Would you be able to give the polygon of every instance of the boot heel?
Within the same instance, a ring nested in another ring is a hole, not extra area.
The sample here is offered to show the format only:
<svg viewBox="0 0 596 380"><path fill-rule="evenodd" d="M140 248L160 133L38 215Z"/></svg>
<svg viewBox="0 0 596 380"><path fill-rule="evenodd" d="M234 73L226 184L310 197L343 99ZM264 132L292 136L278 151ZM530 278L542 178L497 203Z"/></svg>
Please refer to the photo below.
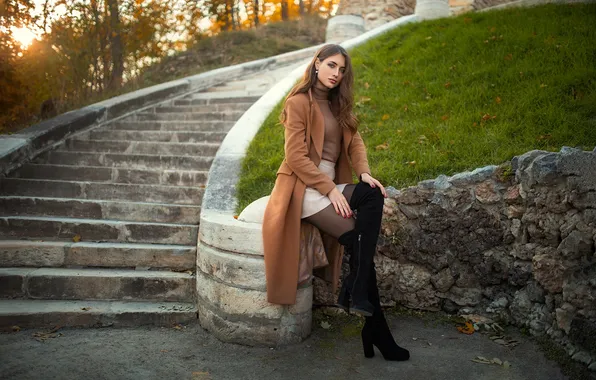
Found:
<svg viewBox="0 0 596 380"><path fill-rule="evenodd" d="M366 334L362 334L362 340L364 355L366 358L370 358L374 357L374 350L372 337Z"/></svg>

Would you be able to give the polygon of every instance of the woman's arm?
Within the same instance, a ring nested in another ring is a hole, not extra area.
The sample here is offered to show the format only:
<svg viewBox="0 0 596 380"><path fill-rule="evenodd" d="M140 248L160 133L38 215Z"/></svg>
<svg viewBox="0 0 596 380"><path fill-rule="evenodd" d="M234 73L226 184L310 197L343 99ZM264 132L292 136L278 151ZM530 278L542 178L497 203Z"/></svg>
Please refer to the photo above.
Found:
<svg viewBox="0 0 596 380"><path fill-rule="evenodd" d="M314 188L322 194L327 195L336 185L328 176L321 172L308 155L306 139L311 137L306 135L306 124L310 115L310 110L308 102L301 101L296 95L287 100L286 105L285 140L284 148L286 161L288 165L297 176L302 181L309 187Z"/></svg>
<svg viewBox="0 0 596 380"><path fill-rule="evenodd" d="M362 174L366 173L370 174L371 172L368 163L366 151L366 148L360 135L357 131L353 136L350 144L348 148L348 152L351 164L359 179L362 179Z"/></svg>
<svg viewBox="0 0 596 380"><path fill-rule="evenodd" d="M384 197L388 197L386 191L383 185L379 181L372 177L367 158L365 146L361 137L358 132L353 137L349 149L350 160L354 169L356 172L360 181L367 183L373 188L378 187L381 191Z"/></svg>

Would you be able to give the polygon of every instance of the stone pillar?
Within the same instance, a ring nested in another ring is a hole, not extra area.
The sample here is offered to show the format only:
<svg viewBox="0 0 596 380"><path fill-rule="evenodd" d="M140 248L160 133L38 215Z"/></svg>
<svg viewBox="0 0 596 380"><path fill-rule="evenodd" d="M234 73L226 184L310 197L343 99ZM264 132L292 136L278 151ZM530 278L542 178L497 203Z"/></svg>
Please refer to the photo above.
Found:
<svg viewBox="0 0 596 380"><path fill-rule="evenodd" d="M364 20L361 16L353 15L339 15L329 19L328 21L326 33L326 43L340 43L346 40L359 36L365 32L365 27Z"/></svg>
<svg viewBox="0 0 596 380"><path fill-rule="evenodd" d="M446 17L450 16L450 9L449 4L447 0L417 0L415 10L415 14L419 20L425 20Z"/></svg>
<svg viewBox="0 0 596 380"><path fill-rule="evenodd" d="M237 220L228 214L209 211L202 212L201 217L197 258L196 285L200 325L223 341L255 346L259 345L276 346L299 343L311 333L313 288L311 284L298 290L296 305L284 306L268 303L266 296L266 286L262 242L262 216L266 203L262 198L249 206Z"/></svg>

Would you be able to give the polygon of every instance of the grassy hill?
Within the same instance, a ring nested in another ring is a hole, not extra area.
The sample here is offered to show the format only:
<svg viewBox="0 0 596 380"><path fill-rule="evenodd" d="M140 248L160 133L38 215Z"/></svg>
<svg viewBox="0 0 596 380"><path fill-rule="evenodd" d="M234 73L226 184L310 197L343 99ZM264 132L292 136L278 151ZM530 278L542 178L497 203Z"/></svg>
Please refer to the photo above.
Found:
<svg viewBox="0 0 596 380"><path fill-rule="evenodd" d="M572 5L547 5L538 7L465 14L458 17L406 25L351 51L355 72L355 109L360 122L359 130L366 144L372 174L385 185L402 188L441 174L449 175L489 164L499 164L531 149L558 150L564 145L592 149L596 143L596 30L592 27L596 16L596 4L576 4ZM283 128L278 122L280 104L268 118L249 148L238 189L239 211L254 200L271 192L275 178L275 173L283 157Z"/></svg>

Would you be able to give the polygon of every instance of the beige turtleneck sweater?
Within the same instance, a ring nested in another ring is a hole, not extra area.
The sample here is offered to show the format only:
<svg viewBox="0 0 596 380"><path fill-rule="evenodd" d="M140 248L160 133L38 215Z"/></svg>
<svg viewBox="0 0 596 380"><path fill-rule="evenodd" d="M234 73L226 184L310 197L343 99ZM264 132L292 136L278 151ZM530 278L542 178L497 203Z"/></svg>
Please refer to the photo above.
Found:
<svg viewBox="0 0 596 380"><path fill-rule="evenodd" d="M322 155L322 159L330 161L335 163L338 159L341 147L341 140L342 136L339 124L338 123L330 108L330 103L328 99L329 89L320 89L313 85L313 95L324 117L325 123L325 131Z"/></svg>

